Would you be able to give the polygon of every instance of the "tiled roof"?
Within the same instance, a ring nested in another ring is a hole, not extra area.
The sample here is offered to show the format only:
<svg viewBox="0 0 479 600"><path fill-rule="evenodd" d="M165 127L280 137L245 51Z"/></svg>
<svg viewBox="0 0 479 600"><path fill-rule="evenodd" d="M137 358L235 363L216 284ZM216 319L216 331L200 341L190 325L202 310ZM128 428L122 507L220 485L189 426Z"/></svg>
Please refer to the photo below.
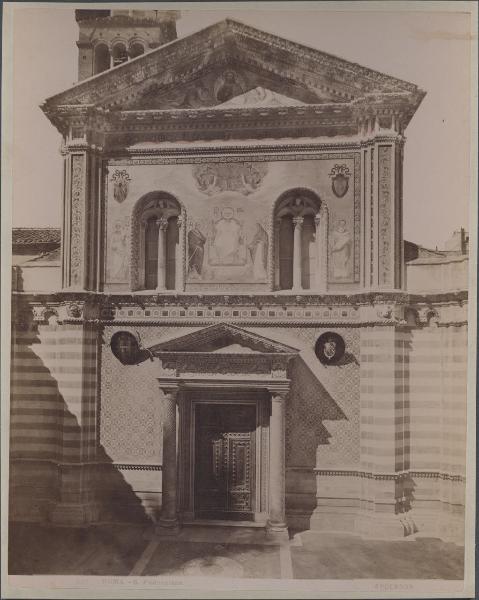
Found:
<svg viewBox="0 0 479 600"><path fill-rule="evenodd" d="M48 228L13 228L12 233L12 245L26 245L49 244L60 244L61 240L61 232L60 228L46 227Z"/></svg>
<svg viewBox="0 0 479 600"><path fill-rule="evenodd" d="M45 263L59 262L61 259L61 249L58 247L53 250L44 253L29 260L23 264L28 264L28 265L32 264Z"/></svg>

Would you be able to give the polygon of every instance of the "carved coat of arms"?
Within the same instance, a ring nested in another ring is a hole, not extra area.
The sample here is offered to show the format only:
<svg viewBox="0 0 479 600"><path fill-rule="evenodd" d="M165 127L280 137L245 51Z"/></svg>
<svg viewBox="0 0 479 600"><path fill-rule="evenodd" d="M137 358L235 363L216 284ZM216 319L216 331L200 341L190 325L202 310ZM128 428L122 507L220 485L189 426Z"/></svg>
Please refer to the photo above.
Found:
<svg viewBox="0 0 479 600"><path fill-rule="evenodd" d="M193 174L199 190L208 195L220 192L229 191L237 191L245 195L249 195L259 188L267 172L267 163L243 162L241 163L210 163L197 165L194 169Z"/></svg>
<svg viewBox="0 0 479 600"><path fill-rule="evenodd" d="M332 189L336 197L340 198L344 197L348 190L349 186L350 171L346 164L341 164L343 165L335 164L329 175L332 179Z"/></svg>
<svg viewBox="0 0 479 600"><path fill-rule="evenodd" d="M129 189L129 182L132 180L126 170L116 170L112 176L112 180L114 184L114 189L113 191L115 200L119 203L121 203L125 201L127 197Z"/></svg>
<svg viewBox="0 0 479 600"><path fill-rule="evenodd" d="M325 365L336 364L341 360L345 352L345 343L343 338L338 334L334 332L327 332L318 337L315 347L315 353L320 362Z"/></svg>

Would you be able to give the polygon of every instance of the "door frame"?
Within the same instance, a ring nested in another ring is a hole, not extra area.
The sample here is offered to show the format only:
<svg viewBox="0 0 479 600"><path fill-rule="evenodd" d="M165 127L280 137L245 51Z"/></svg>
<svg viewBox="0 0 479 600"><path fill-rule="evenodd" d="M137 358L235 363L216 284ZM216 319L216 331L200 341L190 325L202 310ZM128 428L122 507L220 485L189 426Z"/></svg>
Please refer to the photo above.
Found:
<svg viewBox="0 0 479 600"><path fill-rule="evenodd" d="M242 390L220 389L207 389L201 388L185 390L179 403L179 414L178 449L179 453L178 474L178 487L179 513L182 521L190 521L195 520L195 469L196 435L196 408L199 404L248 405L254 404L256 408L255 447L253 514L253 522L266 524L268 513L269 450L269 427L270 403L267 393L260 389L256 390L246 389Z"/></svg>

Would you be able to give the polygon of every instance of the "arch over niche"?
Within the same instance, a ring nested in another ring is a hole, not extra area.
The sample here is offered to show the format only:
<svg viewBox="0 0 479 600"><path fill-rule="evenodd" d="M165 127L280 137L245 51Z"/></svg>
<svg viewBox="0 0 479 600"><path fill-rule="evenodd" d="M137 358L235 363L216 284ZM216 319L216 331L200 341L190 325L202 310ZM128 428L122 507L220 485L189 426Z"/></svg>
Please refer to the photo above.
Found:
<svg viewBox="0 0 479 600"><path fill-rule="evenodd" d="M105 71L110 68L110 52L108 47L106 43L101 42L96 45L94 49L94 75Z"/></svg>
<svg viewBox="0 0 479 600"><path fill-rule="evenodd" d="M184 289L185 239L183 224L187 213L181 203L171 194L161 191L154 191L148 193L140 198L133 209L131 223L131 237L130 282L132 290L150 289L156 291L176 290L180 291Z"/></svg>
<svg viewBox="0 0 479 600"><path fill-rule="evenodd" d="M327 242L329 214L326 203L322 201L316 192L307 188L293 188L282 193L274 204L273 213L273 258L274 271L272 275L274 289L289 289L296 291L307 289L322 293L327 290Z"/></svg>

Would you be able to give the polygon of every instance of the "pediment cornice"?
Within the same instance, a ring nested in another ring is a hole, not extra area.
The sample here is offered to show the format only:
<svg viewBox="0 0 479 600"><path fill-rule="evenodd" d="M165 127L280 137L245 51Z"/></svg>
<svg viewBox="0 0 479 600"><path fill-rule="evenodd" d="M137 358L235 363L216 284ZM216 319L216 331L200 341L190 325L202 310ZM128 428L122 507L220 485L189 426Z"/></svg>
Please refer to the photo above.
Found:
<svg viewBox="0 0 479 600"><path fill-rule="evenodd" d="M211 96L212 76L232 67L250 74L249 89L266 78L270 84L276 82L278 89L286 89L289 96L306 104L306 107L299 106L250 109L228 109L228 111L247 111L239 114L240 118L256 116L254 111L286 110L288 114L300 114L300 109L311 110L316 114L323 114L321 106L328 110L331 105L336 105L339 111L359 109L361 103L389 105L398 102L408 106L408 122L425 94L415 85L359 65L228 19L189 36L169 43L119 66L83 81L69 89L48 99L41 107L59 129L64 121L86 107L106 110L111 114L118 112L118 117L108 117L112 122L116 119L122 121L143 120L182 119L177 113L182 113L185 119L229 118L223 109L216 108L210 103L223 104ZM195 88L197 81L208 76L209 92L205 95L206 109L192 110L187 103L185 108L172 112L165 110L140 111L132 110L147 93L159 99L160 105L167 106L169 89L179 93L189 85ZM207 114L204 110L214 111Z"/></svg>
<svg viewBox="0 0 479 600"><path fill-rule="evenodd" d="M246 357L255 359L254 354L279 355L288 358L298 354L299 350L287 345L265 337L228 323L219 323L179 337L159 343L149 348L150 353L155 356L175 355L212 354L216 355L216 360L220 360L217 350L236 344L250 350L254 352ZM245 355L243 351L238 355L245 359ZM233 356L232 353L225 356Z"/></svg>

